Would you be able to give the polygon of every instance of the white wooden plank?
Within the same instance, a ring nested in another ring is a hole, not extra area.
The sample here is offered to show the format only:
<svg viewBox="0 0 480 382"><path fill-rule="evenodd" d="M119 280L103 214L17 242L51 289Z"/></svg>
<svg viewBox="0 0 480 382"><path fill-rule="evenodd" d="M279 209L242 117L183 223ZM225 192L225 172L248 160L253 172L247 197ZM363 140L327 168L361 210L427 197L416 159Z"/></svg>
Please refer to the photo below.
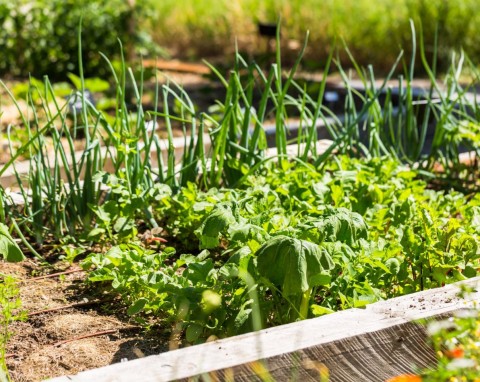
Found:
<svg viewBox="0 0 480 382"><path fill-rule="evenodd" d="M318 349L333 342L397 327L413 319L426 318L439 314L445 314L463 308L473 306L475 301L480 301L479 285L480 277L444 287L397 298L369 305L365 310L352 309L313 319L294 323L226 339L168 352L162 354L130 361L80 373L76 375L56 378L51 382L64 382L68 381L83 382L89 381L120 382L135 381L154 382L169 381L187 378L197 375L225 369L262 359L266 359L292 353L304 349ZM463 284L475 287L475 292L461 299L457 296L459 290L458 286Z"/></svg>

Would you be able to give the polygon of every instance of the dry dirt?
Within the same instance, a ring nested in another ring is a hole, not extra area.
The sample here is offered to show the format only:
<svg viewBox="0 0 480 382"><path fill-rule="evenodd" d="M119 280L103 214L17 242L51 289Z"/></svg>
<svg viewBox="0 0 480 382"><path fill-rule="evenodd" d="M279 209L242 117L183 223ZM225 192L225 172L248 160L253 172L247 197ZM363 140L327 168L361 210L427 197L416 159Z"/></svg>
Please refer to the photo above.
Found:
<svg viewBox="0 0 480 382"><path fill-rule="evenodd" d="M46 269L31 260L16 264L0 262L0 273L13 275L18 279L23 307L28 313L26 322L16 322L9 328L14 334L7 346L7 362L11 377L14 382L38 381L66 374L75 374L81 371L163 352L168 350L170 341L169 327L158 327L147 331L125 316L117 301L108 296L96 293L85 288L85 274L75 265L50 270L49 277L39 278L38 273ZM56 276L51 275L60 271L72 272Z"/></svg>

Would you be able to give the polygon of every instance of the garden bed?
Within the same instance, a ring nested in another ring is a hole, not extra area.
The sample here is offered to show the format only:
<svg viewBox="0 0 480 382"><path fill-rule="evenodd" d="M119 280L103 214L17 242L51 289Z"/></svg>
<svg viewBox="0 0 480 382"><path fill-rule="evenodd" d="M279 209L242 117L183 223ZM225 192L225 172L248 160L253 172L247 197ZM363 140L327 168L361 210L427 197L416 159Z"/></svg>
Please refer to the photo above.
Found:
<svg viewBox="0 0 480 382"><path fill-rule="evenodd" d="M479 300L480 279L477 278L435 289L368 305L365 309L352 309L321 317L178 350L180 343L171 332L171 327L153 327L147 333L118 307L119 301L90 288L85 288L85 274L77 267L59 261L49 273L45 273L45 268L30 261L22 264L1 264L2 273L14 275L20 283L20 297L29 315L27 321L14 324L11 328L15 334L7 349L8 364L14 381L36 381L64 375L52 381L170 381L204 375L204 380L235 375L235 380L246 381L270 377L276 380L317 380L324 367L328 368L331 381L383 381L396 375L416 372L420 369L435 366L435 355L426 342L426 332L421 320L448 316L458 310L475 307ZM459 299L460 286L468 286L478 291ZM265 370L256 362L261 361Z"/></svg>
<svg viewBox="0 0 480 382"><path fill-rule="evenodd" d="M436 319L440 316L448 316L459 310L476 307L480 297L480 277L467 281L431 290L368 305L365 309L352 309L317 318L179 350L81 373L53 379L52 382L122 381L158 381L191 380L194 376L204 381L215 380L251 381L255 380L292 381L318 381L324 368L328 369L331 382L348 381L382 382L399 374L413 374L426 367L433 367L436 362L435 352L426 344L427 335L424 327L416 323L417 320ZM464 298L459 298L460 287L473 287L475 292Z"/></svg>
<svg viewBox="0 0 480 382"><path fill-rule="evenodd" d="M0 187L0 254L8 260L17 261L37 257L31 270L15 269L30 313L27 323L13 322L19 330L8 360L18 378L30 378L23 364L46 374L71 373L130 357L140 357L159 351L147 345L152 332L160 338L160 350L209 342L206 347L245 341L262 341L264 335L302 327L298 348L278 348L276 353L261 352L227 367L286 354L302 349L343 340L355 349L364 342L364 349L379 349L369 344L382 337L390 344L398 343L397 329L413 334L409 343L421 342L422 333L406 321L375 310L386 301L412 301L406 295L435 288L479 276L480 200L478 193L478 162L462 163L460 153L465 147L478 154L479 123L475 118L476 103L455 79L447 82L448 89L440 92L432 79L430 92L418 95L412 85L413 70L405 85L392 90L386 77L379 86L374 79L364 80L361 92L339 67L346 88L329 95L326 75L317 87L315 96L295 80L295 68L282 74L279 60L266 72L256 64L248 65L237 55L237 65L227 78L216 72L224 88L224 99L208 110L198 110L182 86L166 84L156 87L154 107L143 109L143 84L137 84L133 72L125 68L116 78L115 115L104 114L83 95L73 131L65 110L59 108L45 123L24 119L29 138L0 172L14 176L18 193ZM319 326L350 315L361 317L344 333L343 328L331 337L303 339L311 324ZM84 131L85 149L77 153L72 148L77 131ZM56 276L32 280L32 271L66 271ZM27 152L30 159L22 173L11 164ZM161 120L168 138L162 141L152 128ZM306 362L315 369L317 360L335 369L323 355L318 359L309 356ZM45 147L47 133L55 142L53 154ZM200 360L190 369L167 368L199 374ZM30 356L22 343L32 343L36 356ZM74 352L85 355L82 366L75 363ZM28 288L31 282L43 287L45 298L37 298L42 288ZM74 346L73 353L56 353L64 346ZM182 137L174 138L174 124L181 127ZM328 102L344 104L340 114ZM49 302L42 306L28 305L32 300ZM460 69L452 67L450 76L456 76ZM422 367L433 359L417 360ZM383 378L383 365L374 373ZM74 321L80 326L65 330ZM388 375L402 371L393 367ZM104 312L114 313L113 322ZM183 353L169 352L167 358ZM198 353L198 347L184 350Z"/></svg>

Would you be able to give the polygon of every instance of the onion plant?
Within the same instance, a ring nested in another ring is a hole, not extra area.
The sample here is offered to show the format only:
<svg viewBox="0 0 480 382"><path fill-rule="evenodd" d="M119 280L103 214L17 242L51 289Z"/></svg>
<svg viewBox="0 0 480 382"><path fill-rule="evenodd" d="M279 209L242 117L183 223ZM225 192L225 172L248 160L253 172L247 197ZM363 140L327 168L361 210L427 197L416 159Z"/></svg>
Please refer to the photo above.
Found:
<svg viewBox="0 0 480 382"><path fill-rule="evenodd" d="M142 101L144 90L143 70L138 80L123 58L119 70L104 56L114 80L115 114L109 117L85 97L85 83L80 59L80 86L75 96L81 100L81 110L69 119L68 103L58 103L51 81L45 76L41 89L33 80L27 99L31 111L22 115L22 123L28 134L28 141L16 151L11 144L11 159L0 171L0 176L10 167L16 173L18 190L25 200L21 210L6 201L6 190L0 190L0 222L10 222L17 233L23 232L41 244L49 233L58 238L90 231L95 225L94 207L116 195L102 189L101 174L107 170L124 183L132 196L137 190L149 190L158 182L165 184L175 191L191 182L199 183L202 188L233 187L268 161L266 154L268 139L264 126L273 121L278 165L282 169L287 159L287 145L297 144L295 161L309 161L319 168L335 153L347 153L354 156L380 157L386 155L419 167L427 174L440 161L446 175L454 174L460 166L459 153L464 146L478 151L480 110L470 92L472 86L462 87L460 80L465 64L476 79L480 76L478 70L463 54L453 58L451 68L446 72L444 88L437 85L435 61L430 65L425 57L425 48L420 34L421 59L432 83L419 100L413 85L416 57L412 56L408 64L400 53L395 65L379 85L371 66L361 69L351 56L356 77L363 83L361 88L354 87L350 73L343 69L333 52L326 61L324 76L317 93L312 95L296 78L307 41L289 72L283 70L278 47L275 62L265 69L254 63L248 63L236 52L234 68L226 76L210 65L213 72L225 87L225 98L218 101L214 111L199 112L185 89L174 83L156 84L153 110L145 110ZM344 115L338 115L325 103L326 79L335 64L344 84ZM319 120L333 142L325 152L316 152ZM180 156L175 151L173 124L180 125L183 132L184 148ZM25 154L30 160L30 169L26 179L17 171L16 158ZM163 123L167 133L166 160L163 155L165 144L150 126ZM141 214L152 227L157 225L149 205L138 207ZM84 149L76 154L74 140L81 131L84 135ZM293 140L288 127L293 117L298 121L298 132ZM403 62L405 67L394 88L389 85ZM54 148L48 150L45 137L49 134ZM427 136L431 126L435 129L432 137ZM414 51L416 38L412 23ZM79 55L81 51L81 36L79 32ZM13 127L9 126L6 133L10 136ZM14 103L20 108L13 95L9 93Z"/></svg>

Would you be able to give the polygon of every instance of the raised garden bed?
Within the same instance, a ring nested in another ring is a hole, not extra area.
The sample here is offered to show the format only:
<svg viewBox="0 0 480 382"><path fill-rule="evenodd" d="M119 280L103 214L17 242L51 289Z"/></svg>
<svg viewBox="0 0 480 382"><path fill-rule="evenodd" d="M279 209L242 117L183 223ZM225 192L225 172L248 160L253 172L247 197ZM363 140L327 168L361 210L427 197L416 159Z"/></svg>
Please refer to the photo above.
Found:
<svg viewBox="0 0 480 382"><path fill-rule="evenodd" d="M52 379L51 382L82 382L93 381L104 382L151 381L164 382L178 380L219 380L251 381L258 380L291 381L319 381L322 365L329 370L330 381L361 382L382 382L400 374L413 374L424 368L433 367L436 362L435 352L427 345L426 330L417 321L448 316L460 310L474 308L480 300L480 277L470 280L369 305L364 309L352 309L317 318L173 351L81 373ZM475 292L462 299L458 296L461 287L470 286Z"/></svg>
<svg viewBox="0 0 480 382"><path fill-rule="evenodd" d="M285 379L284 368L298 367L299 377L315 374L316 362L326 363L334 380L338 369L355 378L384 378L412 370L394 363L390 355L396 351L410 366L415 358L421 368L434 361L412 319L432 316L432 311L422 316L422 306L410 307L414 298L397 296L423 291L421 298L446 302L435 313L449 313L457 308L452 286L430 292L426 290L479 275L479 235L478 162L462 163L459 154L463 148L478 150L475 99L457 91L461 86L453 80L445 92L430 92L419 100L410 82L396 94L387 88L388 78L378 88L375 81L365 81L362 93L346 79L340 102L327 95L326 77L321 81L316 99L294 80L294 70L283 76L279 62L267 73L237 57L239 67L226 78L217 72L225 89L225 100L214 110L200 113L181 86L159 86L155 100L162 99L162 109L143 110L142 93L131 71L129 87L136 101L133 115L122 80L117 83L115 118L101 112L83 97L73 134L60 107L43 127L26 120L30 139L15 155L28 152L30 159L25 172L13 171L22 203L1 187L0 224L3 256L14 261L23 259L18 243L25 252L55 264L59 254L74 264L79 258L88 278L88 285L114 301L118 327L77 334L76 338L59 338L41 345L60 347L89 338L108 336L143 326L166 329L177 346L213 342L167 353L154 366L168 369L167 379L185 378L218 369L226 379L232 371L245 381L262 372L257 360L268 359L270 373ZM66 150L59 142L65 138L70 146L78 128L85 132L85 151ZM150 127L162 118L168 139L162 142ZM44 134L48 132L57 142L52 157L45 149ZM203 360L206 350L214 349L221 363L215 366ZM344 113L338 116L325 102L344 103ZM231 351L241 346L251 356L232 359ZM411 309L414 316L401 317L391 305ZM173 138L173 121L183 127L183 138ZM74 300L59 309L80 308L83 302ZM410 354L405 349L419 343L421 351ZM179 369L177 356L192 362ZM340 367L335 366L331 353L340 354ZM50 305L33 313L52 313ZM115 368L134 368L141 360ZM217 339L255 331L233 339ZM326 131L330 140L318 141ZM389 353L377 342L386 341ZM372 353L373 363L363 360ZM446 293L449 303L438 296ZM311 333L325 331L318 338ZM1 175L14 167L4 167Z"/></svg>

